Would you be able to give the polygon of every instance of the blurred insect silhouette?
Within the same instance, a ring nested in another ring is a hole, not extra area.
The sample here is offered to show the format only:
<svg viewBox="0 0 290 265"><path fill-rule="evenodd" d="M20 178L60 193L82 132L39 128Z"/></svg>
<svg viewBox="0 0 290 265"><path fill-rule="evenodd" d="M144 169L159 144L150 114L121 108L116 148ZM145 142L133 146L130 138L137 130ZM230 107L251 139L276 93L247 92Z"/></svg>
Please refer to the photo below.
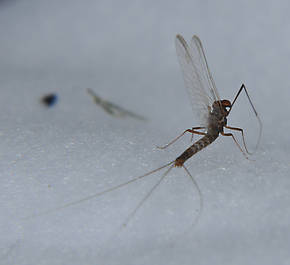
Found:
<svg viewBox="0 0 290 265"><path fill-rule="evenodd" d="M146 118L140 115L136 114L117 105L113 103L103 99L95 93L92 89L88 88L87 89L89 96L90 94L96 104L103 108L103 110L112 116L114 116L120 118L126 117L130 117L141 120L146 120Z"/></svg>
<svg viewBox="0 0 290 265"><path fill-rule="evenodd" d="M189 133L204 136L195 142L174 160L164 165L141 176L132 179L126 182L106 190L86 197L86 198L66 204L54 210L53 211L77 204L91 199L120 188L154 173L160 170L168 167L164 174L160 177L158 181L140 202L134 210L128 217L124 223L126 225L146 200L163 180L173 167L183 167L186 173L190 178L198 192L200 200L200 212L202 209L202 197L200 189L192 176L184 164L189 158L216 140L219 135L227 136L231 137L236 145L246 158L251 154L246 146L243 129L227 126L227 118L241 92L244 90L252 108L260 125L259 132L259 136L254 152L257 148L261 137L262 125L261 121L248 94L246 87L242 84L231 104L229 100L221 100L218 93L207 62L202 44L200 40L197 36L193 36L189 46L181 35L177 35L175 41L177 54L184 78L185 85L188 89L192 104L193 109L200 123L198 127L193 127L186 130L173 140L164 146L159 148L164 149L175 142L186 133ZM243 145L243 149L232 133L225 133L224 128L241 133Z"/></svg>
<svg viewBox="0 0 290 265"><path fill-rule="evenodd" d="M41 101L45 106L50 107L54 106L57 102L58 98L56 94L54 93L50 93L52 94L48 94L42 97L41 100Z"/></svg>

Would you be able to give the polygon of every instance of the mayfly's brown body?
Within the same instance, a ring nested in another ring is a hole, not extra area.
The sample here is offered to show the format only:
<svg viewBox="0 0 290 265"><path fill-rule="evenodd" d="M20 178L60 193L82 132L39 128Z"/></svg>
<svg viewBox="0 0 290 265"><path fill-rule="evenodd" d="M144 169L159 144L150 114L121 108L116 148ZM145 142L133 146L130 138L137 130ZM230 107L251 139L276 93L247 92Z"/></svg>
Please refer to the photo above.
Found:
<svg viewBox="0 0 290 265"><path fill-rule="evenodd" d="M188 148L177 158L176 159L174 163L174 166L178 167L182 167L183 165L186 161L187 160L195 154L200 151L213 142L217 139L218 135L218 133L214 133L216 134L207 134Z"/></svg>
<svg viewBox="0 0 290 265"><path fill-rule="evenodd" d="M224 128L227 124L227 120L226 118L228 114L226 107L231 107L231 102L227 100L223 100L218 102L216 101L213 103L212 110L209 114L208 119L208 124L207 131L203 137L188 148L178 157L176 159L173 166L179 167L183 166L187 159L188 159L198 152L206 147L217 139L220 133L223 133Z"/></svg>

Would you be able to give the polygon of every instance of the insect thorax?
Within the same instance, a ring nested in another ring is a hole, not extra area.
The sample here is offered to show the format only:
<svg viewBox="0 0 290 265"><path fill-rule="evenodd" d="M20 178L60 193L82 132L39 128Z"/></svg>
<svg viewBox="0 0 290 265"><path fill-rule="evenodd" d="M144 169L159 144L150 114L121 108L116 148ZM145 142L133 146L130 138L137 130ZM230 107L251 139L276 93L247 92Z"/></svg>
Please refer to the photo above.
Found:
<svg viewBox="0 0 290 265"><path fill-rule="evenodd" d="M219 107L215 108L213 108L209 115L208 120L208 134L217 135L222 132L223 132L223 128L227 123L227 119L225 115Z"/></svg>

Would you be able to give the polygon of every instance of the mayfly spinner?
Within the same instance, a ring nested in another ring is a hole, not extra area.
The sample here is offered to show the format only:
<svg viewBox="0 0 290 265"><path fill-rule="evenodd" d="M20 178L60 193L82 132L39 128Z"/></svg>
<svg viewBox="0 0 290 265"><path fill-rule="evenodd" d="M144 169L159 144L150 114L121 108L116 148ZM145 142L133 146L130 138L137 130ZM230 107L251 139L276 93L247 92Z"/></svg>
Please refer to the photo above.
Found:
<svg viewBox="0 0 290 265"><path fill-rule="evenodd" d="M181 35L177 35L175 41L177 54L184 78L185 85L189 92L193 109L200 123L200 126L185 130L183 133L166 145L158 148L164 149L172 144L187 132L192 134L202 135L202 138L195 142L174 160L160 167L141 176L132 179L126 182L101 192L91 195L79 200L64 205L46 213L52 212L61 209L89 200L125 186L130 183L134 182L167 167L168 168L155 185L151 189L128 217L124 223L125 226L141 206L163 180L173 167L183 167L187 175L188 175L198 191L200 199L200 211L202 208L202 198L200 190L193 177L184 164L189 158L216 140L219 135L231 137L241 152L247 158L250 153L247 148L245 141L243 129L229 126L227 124L227 118L240 93L244 90L259 123L260 127L259 136L255 150L258 146L260 139L262 127L261 121L248 94L246 87L242 84L233 101L225 100L221 100L217 90L207 62L202 44L200 40L197 36L193 36L189 46ZM239 144L232 133L224 133L224 128L241 133L243 145L243 149Z"/></svg>
<svg viewBox="0 0 290 265"><path fill-rule="evenodd" d="M125 109L117 105L116 104L103 99L95 93L92 89L88 88L87 89L88 94L92 97L95 103L96 104L100 106L105 112L112 116L120 118L126 117L130 117L141 120L145 121L147 119L146 118L131 111Z"/></svg>

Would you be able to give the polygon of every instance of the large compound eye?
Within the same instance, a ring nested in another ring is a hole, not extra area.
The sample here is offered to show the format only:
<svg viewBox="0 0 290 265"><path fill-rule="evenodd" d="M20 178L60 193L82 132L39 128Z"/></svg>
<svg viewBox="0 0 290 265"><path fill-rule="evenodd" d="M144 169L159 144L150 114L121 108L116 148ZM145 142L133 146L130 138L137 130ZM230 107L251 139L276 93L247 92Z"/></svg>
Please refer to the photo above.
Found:
<svg viewBox="0 0 290 265"><path fill-rule="evenodd" d="M222 105L224 109L228 112L230 111L231 107L232 106L230 101L228 100L222 100Z"/></svg>

